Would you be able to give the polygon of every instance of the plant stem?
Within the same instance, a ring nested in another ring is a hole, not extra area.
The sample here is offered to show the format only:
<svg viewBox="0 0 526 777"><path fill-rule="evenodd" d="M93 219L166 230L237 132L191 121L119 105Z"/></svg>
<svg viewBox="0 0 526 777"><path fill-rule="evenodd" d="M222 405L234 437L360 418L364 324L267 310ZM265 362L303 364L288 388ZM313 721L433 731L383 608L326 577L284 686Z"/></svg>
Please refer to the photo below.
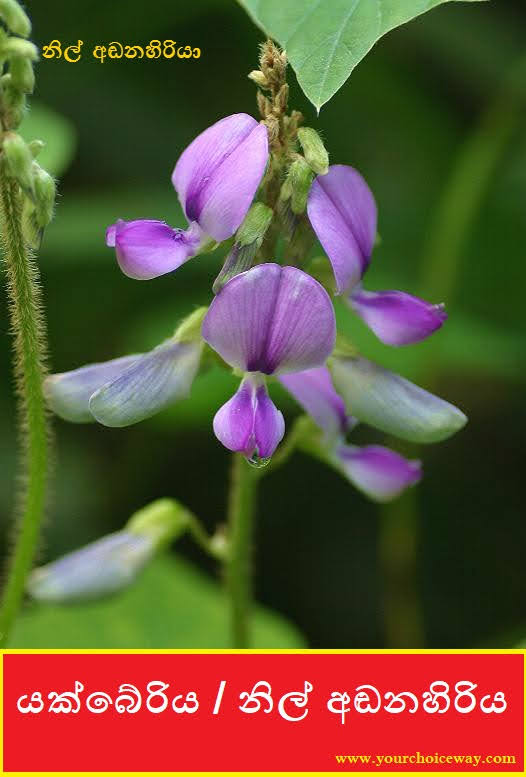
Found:
<svg viewBox="0 0 526 777"><path fill-rule="evenodd" d="M21 202L18 184L0 166L0 226L6 271L12 331L14 335L14 367L18 398L19 430L23 459L22 492L19 496L19 511L18 524L20 528L11 560L0 612L0 646L5 645L20 606L27 576L34 558L46 501L50 453L50 437L42 385L45 374L45 328L41 306L41 294L38 282L38 270L31 255L27 251L21 229Z"/></svg>
<svg viewBox="0 0 526 777"><path fill-rule="evenodd" d="M252 603L252 543L253 523L257 485L259 474L257 470L250 467L241 454L233 454L228 509L229 553L226 563L226 577L230 603L231 628L233 648L247 648L250 644L250 614Z"/></svg>

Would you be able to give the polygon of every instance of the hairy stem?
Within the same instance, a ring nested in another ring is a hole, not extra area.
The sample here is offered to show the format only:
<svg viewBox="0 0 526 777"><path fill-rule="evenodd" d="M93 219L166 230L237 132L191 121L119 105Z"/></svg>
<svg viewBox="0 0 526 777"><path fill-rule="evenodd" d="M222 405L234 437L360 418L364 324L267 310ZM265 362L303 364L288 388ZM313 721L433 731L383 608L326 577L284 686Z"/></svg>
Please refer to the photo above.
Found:
<svg viewBox="0 0 526 777"><path fill-rule="evenodd" d="M19 495L18 534L10 564L0 612L0 645L5 645L20 606L27 576L33 562L45 507L50 454L50 438L42 385L45 374L45 329L41 305L41 294L38 282L38 269L26 248L21 229L21 200L18 184L0 168L0 224L3 254L6 270L12 332L14 336L14 365L18 399L19 431L23 458L22 491Z"/></svg>
<svg viewBox="0 0 526 777"><path fill-rule="evenodd" d="M230 603L231 628L233 648L247 648L250 644L250 618L252 603L252 537L257 485L259 477L257 470L250 467L241 454L233 454L228 510L229 553L226 563L226 577Z"/></svg>

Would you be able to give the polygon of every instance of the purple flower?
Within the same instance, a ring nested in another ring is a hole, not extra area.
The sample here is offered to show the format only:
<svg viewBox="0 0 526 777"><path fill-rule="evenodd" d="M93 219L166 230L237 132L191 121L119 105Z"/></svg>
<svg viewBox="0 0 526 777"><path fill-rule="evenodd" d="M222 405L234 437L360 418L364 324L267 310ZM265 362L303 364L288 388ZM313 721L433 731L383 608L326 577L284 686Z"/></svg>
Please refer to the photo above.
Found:
<svg viewBox="0 0 526 777"><path fill-rule="evenodd" d="M151 220L119 221L107 229L106 244L115 248L119 265L125 274L135 279L149 279L173 271L213 241L220 242L232 236L241 224L250 206L264 173L268 158L268 139L266 127L247 114L234 114L219 121L200 134L181 155L173 172L172 181L189 224L188 230L174 229L163 222Z"/></svg>
<svg viewBox="0 0 526 777"><path fill-rule="evenodd" d="M310 191L308 202L308 214L311 224L333 267L338 294L343 294L351 307L364 321L382 342L397 346L418 342L433 333L443 324L447 317L442 305L434 305L404 292L394 291L368 292L361 289L361 280L369 265L376 235L377 210L374 198L365 180L354 168L343 165L330 166L328 174L315 178Z"/></svg>
<svg viewBox="0 0 526 777"><path fill-rule="evenodd" d="M270 263L261 265L238 275L228 282L214 299L204 320L202 330L203 339L232 367L245 374L236 394L217 413L214 420L214 430L217 437L228 449L241 452L248 458L266 459L272 455L284 433L283 418L268 396L264 376L289 374L322 365L331 353L335 342L335 320L330 297L319 283L301 270Z"/></svg>
<svg viewBox="0 0 526 777"><path fill-rule="evenodd" d="M52 375L45 379L44 390L48 404L55 413L66 420L81 423L95 420L108 427L121 427L136 423L153 415L169 405L187 396L199 366L203 343L195 342L181 342L176 338L172 338L149 352L85 366L72 371Z"/></svg>
<svg viewBox="0 0 526 777"><path fill-rule="evenodd" d="M357 488L375 501L387 501L396 497L406 488L418 482L421 477L421 462L408 460L392 450L376 445L361 447L345 444L345 436L359 421L346 413L344 401L334 387L328 367L322 367L314 369L281 377L280 382L284 385L316 423L324 433L323 448L328 461L334 466Z"/></svg>

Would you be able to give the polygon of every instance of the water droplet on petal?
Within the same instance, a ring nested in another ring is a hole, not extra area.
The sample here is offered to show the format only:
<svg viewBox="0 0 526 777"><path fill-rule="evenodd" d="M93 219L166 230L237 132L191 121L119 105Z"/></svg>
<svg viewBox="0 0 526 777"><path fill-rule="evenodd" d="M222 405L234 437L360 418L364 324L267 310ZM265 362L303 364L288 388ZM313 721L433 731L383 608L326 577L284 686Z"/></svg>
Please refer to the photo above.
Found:
<svg viewBox="0 0 526 777"><path fill-rule="evenodd" d="M251 457L247 459L248 464L255 468L262 468L268 465L272 457L259 457L255 452Z"/></svg>

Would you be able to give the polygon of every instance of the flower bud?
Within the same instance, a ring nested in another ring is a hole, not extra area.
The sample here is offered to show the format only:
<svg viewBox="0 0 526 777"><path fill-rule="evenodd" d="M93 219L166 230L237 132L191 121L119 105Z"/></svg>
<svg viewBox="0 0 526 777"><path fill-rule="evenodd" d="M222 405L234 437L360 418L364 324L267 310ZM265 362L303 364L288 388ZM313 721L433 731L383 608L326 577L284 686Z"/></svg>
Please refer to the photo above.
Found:
<svg viewBox="0 0 526 777"><path fill-rule="evenodd" d="M4 127L8 130L14 129L19 126L24 116L26 105L26 95L13 85L12 78L10 73L6 73L0 79L0 85L2 97L2 120Z"/></svg>
<svg viewBox="0 0 526 777"><path fill-rule="evenodd" d="M31 32L31 24L29 19L16 0L0 0L0 17L5 23L8 28L15 34L27 38Z"/></svg>
<svg viewBox="0 0 526 777"><path fill-rule="evenodd" d="M307 204L307 199L313 178L313 174L311 168L304 158L298 157L292 164L289 171L290 182L292 191L291 196L291 207L294 214L299 215L305 211Z"/></svg>
<svg viewBox="0 0 526 777"><path fill-rule="evenodd" d="M235 242L225 261L222 269L213 285L213 291L216 295L229 280L240 273L250 269L257 253L262 244L266 232L273 218L273 211L262 203L254 203L236 234Z"/></svg>
<svg viewBox="0 0 526 777"><path fill-rule="evenodd" d="M35 78L33 68L31 62L28 58L21 56L13 56L10 60L10 64L9 71L11 75L11 82L14 88L24 93L30 94L34 91Z"/></svg>
<svg viewBox="0 0 526 777"><path fill-rule="evenodd" d="M134 581L144 566L155 554L156 546L153 540L149 537L124 530L107 535L42 567L34 569L29 576L26 588L31 597L39 601L61 603L98 598L110 594L127 587Z"/></svg>
<svg viewBox="0 0 526 777"><path fill-rule="evenodd" d="M35 62L38 58L38 49L32 42L15 37L10 37L2 44L0 53L2 57L10 59L14 56L25 58Z"/></svg>
<svg viewBox="0 0 526 777"><path fill-rule="evenodd" d="M33 181L33 161L31 153L25 141L17 133L10 133L4 138L3 147L10 174L16 178L22 188L27 192L33 194L34 190Z"/></svg>
<svg viewBox="0 0 526 777"><path fill-rule="evenodd" d="M318 133L313 128L307 127L303 127L298 129L297 135L303 151L306 160L314 173L323 175L327 174L329 165L329 159L328 154Z"/></svg>
<svg viewBox="0 0 526 777"><path fill-rule="evenodd" d="M36 158L40 152L46 145L42 140L36 139L29 142L28 146L33 158Z"/></svg>
<svg viewBox="0 0 526 777"><path fill-rule="evenodd" d="M259 70L253 70L248 74L248 78L250 79L260 87L263 88L268 88L269 84L264 74Z"/></svg>
<svg viewBox="0 0 526 777"><path fill-rule="evenodd" d="M56 189L55 181L48 173L35 163L33 163L33 169L34 173L33 180L35 195L35 203L36 219L39 226L44 227L48 225L52 219L54 210Z"/></svg>
<svg viewBox="0 0 526 777"><path fill-rule="evenodd" d="M124 529L131 534L150 539L156 549L166 546L179 537L185 532L192 518L188 510L173 499L164 498L156 500L133 514Z"/></svg>

